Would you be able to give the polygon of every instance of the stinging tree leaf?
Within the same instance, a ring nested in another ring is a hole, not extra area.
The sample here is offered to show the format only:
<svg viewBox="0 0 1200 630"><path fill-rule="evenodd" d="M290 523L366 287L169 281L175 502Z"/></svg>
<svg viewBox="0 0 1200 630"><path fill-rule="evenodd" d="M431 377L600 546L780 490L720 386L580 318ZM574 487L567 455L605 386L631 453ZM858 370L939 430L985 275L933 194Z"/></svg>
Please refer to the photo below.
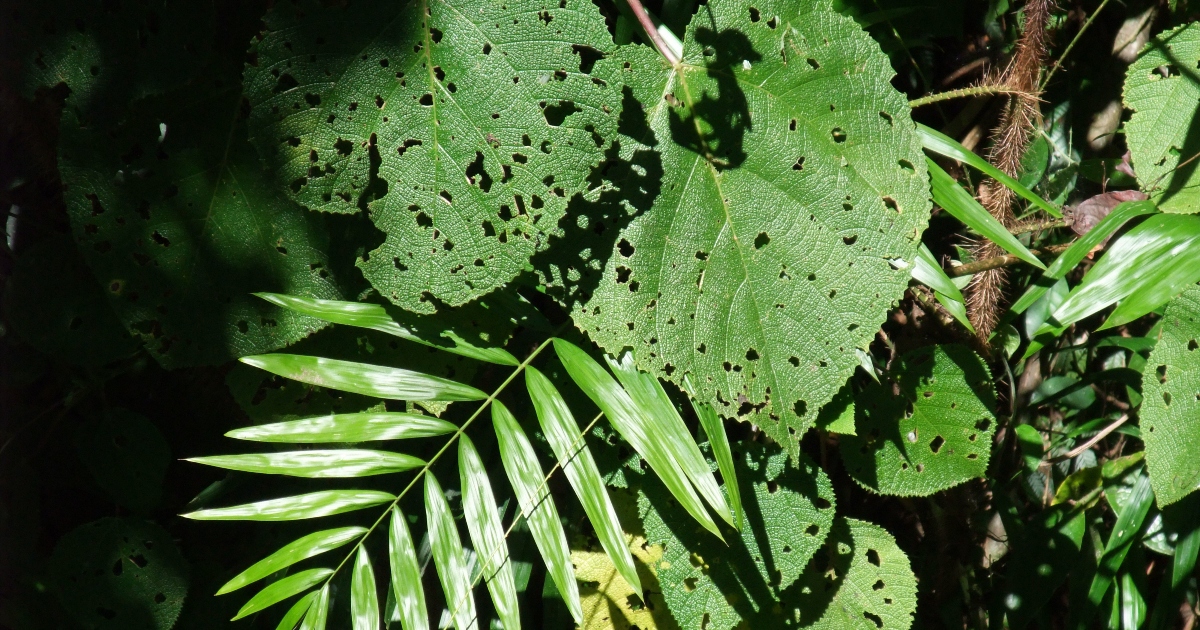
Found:
<svg viewBox="0 0 1200 630"><path fill-rule="evenodd" d="M310 534L288 544L261 560L230 580L217 591L216 596L234 591L278 572L296 563L342 546L366 533L366 528L354 526L327 530Z"/></svg>
<svg viewBox="0 0 1200 630"><path fill-rule="evenodd" d="M389 562L392 588L399 612L402 628L406 630L427 630L429 626L429 616L422 585L421 570L408 526L404 516L397 507L393 506L390 517L389 540Z"/></svg>
<svg viewBox="0 0 1200 630"><path fill-rule="evenodd" d="M395 412L363 412L347 414L337 414L237 429L226 433L227 437L249 441L291 443L332 443L378 441L432 437L453 432L459 427L444 420L420 414Z"/></svg>
<svg viewBox="0 0 1200 630"><path fill-rule="evenodd" d="M334 570L326 568L315 568L284 577L267 586L249 600L238 612L232 620L240 619L255 613L306 590L332 575Z"/></svg>
<svg viewBox="0 0 1200 630"><path fill-rule="evenodd" d="M328 490L223 508L204 509L180 515L186 518L201 520L286 521L322 517L367 508L393 501L395 497L387 492L362 490Z"/></svg>
<svg viewBox="0 0 1200 630"><path fill-rule="evenodd" d="M426 515L433 559L451 617L457 630L476 629L478 625L474 599L471 589L471 578L465 560L463 547L451 513L440 485L431 471L425 474L425 493Z"/></svg>
<svg viewBox="0 0 1200 630"><path fill-rule="evenodd" d="M374 573L368 553L364 547L359 546L357 552L351 579L351 617L353 630L380 630L380 610Z"/></svg>
<svg viewBox="0 0 1200 630"><path fill-rule="evenodd" d="M464 434L459 439L459 474L463 496L464 518L486 583L499 617L506 629L520 630L520 618L516 587L501 518L486 470L473 442ZM453 612L455 603L449 602Z"/></svg>
<svg viewBox="0 0 1200 630"><path fill-rule="evenodd" d="M186 461L227 469L266 474L274 474L310 478L352 478L400 472L423 466L425 461L409 455L382 451L354 449L331 449L327 450L309 450L269 453L199 457L187 458Z"/></svg>

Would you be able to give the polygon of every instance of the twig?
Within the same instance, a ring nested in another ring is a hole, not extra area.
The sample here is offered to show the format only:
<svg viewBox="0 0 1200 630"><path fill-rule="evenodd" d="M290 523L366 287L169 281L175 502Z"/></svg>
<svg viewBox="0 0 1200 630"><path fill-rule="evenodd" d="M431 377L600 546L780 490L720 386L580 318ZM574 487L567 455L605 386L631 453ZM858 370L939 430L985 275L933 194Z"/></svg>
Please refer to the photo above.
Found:
<svg viewBox="0 0 1200 630"><path fill-rule="evenodd" d="M955 277L970 275L993 269L1015 265L1025 261L1014 255L1009 254L986 259L953 267L946 271L948 276ZM1071 244L1060 244L1039 249L1029 250L1033 254L1040 257L1056 255L1069 248Z"/></svg>
<svg viewBox="0 0 1200 630"><path fill-rule="evenodd" d="M1062 62L1070 53L1078 41L1109 2L1109 0L1103 0L1101 3L1076 34L1062 54L1055 62L1047 74L1040 83L1039 89L1043 91L1060 66Z"/></svg>
<svg viewBox="0 0 1200 630"><path fill-rule="evenodd" d="M1018 225L1009 230L1012 234L1017 235L1026 233L1058 228L1067 227L1069 223L1064 219L1051 219L1037 222L1027 222Z"/></svg>
<svg viewBox="0 0 1200 630"><path fill-rule="evenodd" d="M677 65L680 61L662 38L645 9L640 0L627 0L627 4L647 37L655 47L672 66Z"/></svg>
<svg viewBox="0 0 1200 630"><path fill-rule="evenodd" d="M942 92L909 101L910 108L916 108L927 105L953 99L987 95L1004 94L1013 94L1024 98L1035 99L1034 95L1000 85L981 85Z"/></svg>
<svg viewBox="0 0 1200 630"><path fill-rule="evenodd" d="M1081 445L1060 456L1047 460L1046 464L1053 464L1074 458L1090 448L1103 439L1129 420L1129 414L1122 414L1119 418Z"/></svg>

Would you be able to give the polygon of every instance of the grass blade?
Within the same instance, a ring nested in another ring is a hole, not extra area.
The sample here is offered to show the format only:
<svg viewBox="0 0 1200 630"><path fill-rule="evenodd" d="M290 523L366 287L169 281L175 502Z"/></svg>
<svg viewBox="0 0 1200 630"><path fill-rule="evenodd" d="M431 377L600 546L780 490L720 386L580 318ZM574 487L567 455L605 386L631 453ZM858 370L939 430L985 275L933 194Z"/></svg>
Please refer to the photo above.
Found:
<svg viewBox="0 0 1200 630"><path fill-rule="evenodd" d="M1034 193L1014 179L990 164L985 160L953 139L933 129L918 123L917 132L925 149L970 165L1011 189L1015 193L1056 218L1062 218L1062 214L1057 208Z"/></svg>
<svg viewBox="0 0 1200 630"><path fill-rule="evenodd" d="M276 630L295 630L296 626L303 619L313 603L319 595L319 591L313 591L299 599L285 614L276 627Z"/></svg>
<svg viewBox="0 0 1200 630"><path fill-rule="evenodd" d="M264 474L274 474L307 478L352 478L400 472L423 466L424 460L408 455L383 451L352 449L331 449L327 450L310 450L268 453L187 458L186 461L225 469Z"/></svg>
<svg viewBox="0 0 1200 630"><path fill-rule="evenodd" d="M232 620L240 619L257 612L306 590L310 588L333 574L333 570L326 568L315 568L287 576L270 584L250 599L238 612Z"/></svg>
<svg viewBox="0 0 1200 630"><path fill-rule="evenodd" d="M534 367L526 367L526 384L541 427L595 531L603 549L612 560L618 572L637 594L643 592L622 528L593 456L566 402L550 380Z"/></svg>
<svg viewBox="0 0 1200 630"><path fill-rule="evenodd" d="M603 367L578 347L562 339L554 339L554 347L565 368L575 382L607 416L612 424L630 444L647 462L687 512L705 528L723 540L719 531L680 465L663 446L648 430L644 415L629 395Z"/></svg>
<svg viewBox="0 0 1200 630"><path fill-rule="evenodd" d="M280 307L332 323L375 330L424 345L477 360L504 365L518 365L519 361L507 351L497 348L483 348L471 344L449 331L441 332L437 342L429 340L402 325L390 316L384 307L376 304L318 299L271 293L255 293L254 295Z"/></svg>
<svg viewBox="0 0 1200 630"><path fill-rule="evenodd" d="M404 630L429 630L429 615L422 587L421 572L411 535L404 516L397 507L392 507L389 535L389 560L392 588L400 614L401 624Z"/></svg>
<svg viewBox="0 0 1200 630"><path fill-rule="evenodd" d="M536 544L546 564L549 574L577 624L582 625L583 619L578 587L570 557L569 545L553 499L550 495L536 454L528 438L510 411L498 400L491 405L492 418L504 467Z"/></svg>
<svg viewBox="0 0 1200 630"><path fill-rule="evenodd" d="M933 201L965 224L1010 253L1041 269L1046 267L1033 254L977 201L932 159L927 158L927 165L930 173Z"/></svg>
<svg viewBox="0 0 1200 630"><path fill-rule="evenodd" d="M426 415L397 412L362 412L364 413L337 414L243 428L226 433L227 437L251 441L282 443L334 443L376 441L432 437L453 432L458 429L454 424Z"/></svg>
<svg viewBox="0 0 1200 630"><path fill-rule="evenodd" d="M380 630L380 616L377 589L373 569L368 554L361 545L358 549L351 580L351 617L353 630Z"/></svg>
<svg viewBox="0 0 1200 630"><path fill-rule="evenodd" d="M362 490L328 490L222 508L206 509L180 515L186 518L200 520L288 521L328 516L371 507L392 501L395 497L387 492Z"/></svg>
<svg viewBox="0 0 1200 630"><path fill-rule="evenodd" d="M692 407L707 438L727 489L727 493L735 519L734 526L740 531L743 525L744 516L741 503L739 484L730 445L722 420L711 406L703 403L698 403L691 394L693 390L689 378L685 376L684 382Z"/></svg>
<svg viewBox="0 0 1200 630"><path fill-rule="evenodd" d="M449 610L457 630L477 629L477 616L471 588L471 577L466 566L462 544L451 513L441 487L431 471L425 474L425 491L426 515L433 559Z"/></svg>
<svg viewBox="0 0 1200 630"><path fill-rule="evenodd" d="M327 623L330 594L330 587L327 583L321 590L317 592L317 596L313 601L300 627L300 630L325 630Z"/></svg>
<svg viewBox="0 0 1200 630"><path fill-rule="evenodd" d="M278 353L243 357L242 362L289 379L332 389L386 399L432 401L458 401L481 400L487 397L485 393L475 388L446 379L404 369L309 356Z"/></svg>
<svg viewBox="0 0 1200 630"><path fill-rule="evenodd" d="M463 495L464 518L481 567L482 573L498 615L505 629L520 629L520 619L516 588L503 527L488 475L481 459L472 441L465 434L459 437L459 463L460 483Z"/></svg>
<svg viewBox="0 0 1200 630"><path fill-rule="evenodd" d="M344 527L314 533L303 537L284 546L274 553L256 563L229 581L218 590L216 595L226 594L262 579L301 561L340 547L366 533L367 529L360 527Z"/></svg>

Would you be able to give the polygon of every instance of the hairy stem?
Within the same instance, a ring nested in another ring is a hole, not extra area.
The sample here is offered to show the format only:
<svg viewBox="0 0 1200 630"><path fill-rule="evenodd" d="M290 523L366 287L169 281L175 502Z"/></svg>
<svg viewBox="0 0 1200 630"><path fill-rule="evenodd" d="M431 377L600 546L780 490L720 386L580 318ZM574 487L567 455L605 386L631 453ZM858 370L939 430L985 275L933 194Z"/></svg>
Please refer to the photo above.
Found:
<svg viewBox="0 0 1200 630"><path fill-rule="evenodd" d="M1028 98L1036 98L1034 95L1018 91L1003 85L980 85L937 93L909 101L909 106L913 109L927 105L954 99L988 95L1005 94Z"/></svg>
<svg viewBox="0 0 1200 630"><path fill-rule="evenodd" d="M1024 262L1021 258L1010 254L1004 254L953 267L945 272L951 277L958 277L996 270ZM1029 250L1034 256L1044 257L1056 255L1068 249L1072 244L1064 244L1050 246L1040 249Z"/></svg>

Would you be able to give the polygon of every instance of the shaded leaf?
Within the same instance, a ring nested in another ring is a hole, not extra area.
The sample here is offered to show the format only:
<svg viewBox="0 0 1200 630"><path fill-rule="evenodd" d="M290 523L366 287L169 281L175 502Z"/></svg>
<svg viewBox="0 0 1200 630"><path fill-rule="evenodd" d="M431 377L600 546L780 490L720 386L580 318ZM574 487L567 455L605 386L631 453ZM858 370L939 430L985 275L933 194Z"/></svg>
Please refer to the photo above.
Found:
<svg viewBox="0 0 1200 630"><path fill-rule="evenodd" d="M1074 509L1069 505L1059 505L1038 515L1026 525L1019 539L1010 541L1013 551L1006 570L1006 588L1000 593L1009 627L1016 630L1024 629L1067 578L1079 555L1086 526L1085 510Z"/></svg>
<svg viewBox="0 0 1200 630"><path fill-rule="evenodd" d="M426 515L433 560L452 620L457 630L478 627L474 599L471 590L471 579L458 531L440 485L432 473L428 471L425 476L425 493Z"/></svg>
<svg viewBox="0 0 1200 630"><path fill-rule="evenodd" d="M351 414L339 414L237 429L226 433L227 438L265 442L300 443L348 442L377 441L431 437L453 432L458 429L454 424L426 415L396 412L368 412Z"/></svg>
<svg viewBox="0 0 1200 630"><path fill-rule="evenodd" d="M366 549L361 546L358 549L351 579L351 617L353 630L380 630L380 612L374 572Z"/></svg>
<svg viewBox="0 0 1200 630"><path fill-rule="evenodd" d="M74 437L76 451L99 486L119 503L135 512L145 513L158 506L171 454L167 441L155 425L144 416L125 409L112 409L101 416L80 426Z"/></svg>
<svg viewBox="0 0 1200 630"><path fill-rule="evenodd" d="M304 591L326 579L333 574L333 570L326 568L314 568L284 577L274 582L263 589L253 597L241 608L232 620L236 620L250 615Z"/></svg>
<svg viewBox="0 0 1200 630"><path fill-rule="evenodd" d="M283 521L322 517L366 508L395 500L394 496L386 492L362 490L328 490L223 508L205 509L180 515L186 518L198 520L240 520L263 521Z"/></svg>
<svg viewBox="0 0 1200 630"><path fill-rule="evenodd" d="M255 454L215 456L188 458L186 461L227 469L266 474L276 474L309 478L334 478L361 477L399 472L423 466L424 460L404 454L381 451L354 449L333 449L329 450L308 450Z"/></svg>
<svg viewBox="0 0 1200 630"><path fill-rule="evenodd" d="M475 388L449 380L403 369L308 356L277 353L273 354L243 357L239 360L247 364L290 379L323 387L387 399L421 401L446 401L479 400L486 398L486 394Z"/></svg>
<svg viewBox="0 0 1200 630"><path fill-rule="evenodd" d="M463 499L464 518L486 583L498 615L505 628L516 630L521 628L516 589L509 552L500 515L486 470L480 457L471 440L464 434L459 439L459 470ZM457 602L450 600L452 611Z"/></svg>
<svg viewBox="0 0 1200 630"><path fill-rule="evenodd" d="M256 563L229 581L217 591L217 595L228 593L276 573L296 563L342 546L362 536L367 530L361 527L343 527L310 534L292 542Z"/></svg>
<svg viewBox="0 0 1200 630"><path fill-rule="evenodd" d="M389 540L389 561L392 590L397 606L403 630L420 630L429 628L429 616L422 586L421 571L407 522L398 507L393 506L390 517Z"/></svg>

